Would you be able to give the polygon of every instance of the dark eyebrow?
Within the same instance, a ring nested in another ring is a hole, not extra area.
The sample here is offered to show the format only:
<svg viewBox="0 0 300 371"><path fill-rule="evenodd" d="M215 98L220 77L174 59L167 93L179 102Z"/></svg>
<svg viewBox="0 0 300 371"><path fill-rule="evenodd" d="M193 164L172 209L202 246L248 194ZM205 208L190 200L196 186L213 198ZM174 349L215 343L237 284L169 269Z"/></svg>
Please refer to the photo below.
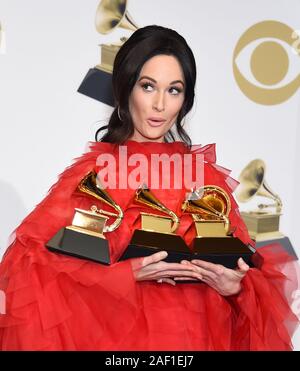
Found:
<svg viewBox="0 0 300 371"><path fill-rule="evenodd" d="M138 81L139 81L145 78L150 80L154 82L155 83L156 83L158 82L154 79L148 76L144 76L140 77ZM176 81L173 81L169 84L172 85L170 84L181 83L184 87L184 84L182 80L174 80Z"/></svg>

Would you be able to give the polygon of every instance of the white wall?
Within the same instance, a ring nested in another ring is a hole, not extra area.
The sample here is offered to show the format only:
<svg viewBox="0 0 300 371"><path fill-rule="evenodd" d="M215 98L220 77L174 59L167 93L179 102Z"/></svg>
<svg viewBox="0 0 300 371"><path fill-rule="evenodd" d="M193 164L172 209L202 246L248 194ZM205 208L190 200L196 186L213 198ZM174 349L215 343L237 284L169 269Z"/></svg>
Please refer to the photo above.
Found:
<svg viewBox="0 0 300 371"><path fill-rule="evenodd" d="M124 35L130 35L130 31L119 29L108 35L99 35L94 28L94 17L99 0L80 1L0 0L0 20L5 28L7 36L7 54L0 56L0 170L0 201L3 206L0 216L0 248L5 249L8 235L44 196L60 172L84 151L87 141L93 140L98 120L106 120L112 108L75 92L89 68L95 66L100 60L100 50L97 44L114 42ZM267 180L270 185L282 198L284 206L280 229L289 236L299 254L300 238L298 223L298 212L300 205L298 192L300 151L297 145L300 140L300 90L286 102L272 106L259 105L244 96L235 82L232 71L232 54L238 39L247 28L258 22L271 19L285 23L296 29L300 29L300 0L253 0L249 1L227 0L191 0L187 1L171 0L130 0L129 13L140 27L150 24L159 24L175 29L185 37L194 52L197 61L198 73L196 103L190 116L189 129L195 143L207 143L216 142L218 163L233 170L232 175L236 178L244 166L253 158L262 158L267 163ZM299 57L291 69L295 76L300 73Z"/></svg>

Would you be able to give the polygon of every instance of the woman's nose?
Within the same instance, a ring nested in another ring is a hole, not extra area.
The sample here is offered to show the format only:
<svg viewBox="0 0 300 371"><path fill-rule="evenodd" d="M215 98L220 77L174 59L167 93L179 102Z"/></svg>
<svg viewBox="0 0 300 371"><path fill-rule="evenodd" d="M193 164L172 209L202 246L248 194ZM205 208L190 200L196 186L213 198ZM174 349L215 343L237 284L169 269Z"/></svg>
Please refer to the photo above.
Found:
<svg viewBox="0 0 300 371"><path fill-rule="evenodd" d="M153 105L154 108L159 111L163 111L165 109L165 105L164 92L158 92L155 96L154 100Z"/></svg>

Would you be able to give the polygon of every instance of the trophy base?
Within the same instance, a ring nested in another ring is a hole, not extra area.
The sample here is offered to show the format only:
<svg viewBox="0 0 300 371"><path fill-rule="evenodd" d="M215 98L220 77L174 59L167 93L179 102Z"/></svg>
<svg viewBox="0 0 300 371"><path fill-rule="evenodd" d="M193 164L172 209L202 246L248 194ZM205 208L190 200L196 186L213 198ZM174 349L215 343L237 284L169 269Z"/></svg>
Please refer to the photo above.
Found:
<svg viewBox="0 0 300 371"><path fill-rule="evenodd" d="M275 243L279 243L288 253L292 258L294 260L298 260L298 257L289 238L286 236L285 236L281 238L274 238L266 240L256 241L255 249L256 248L258 252L259 250L259 248L271 244Z"/></svg>
<svg viewBox="0 0 300 371"><path fill-rule="evenodd" d="M256 250L249 246L249 247L237 238L233 237L196 237L190 247L187 246L181 236L172 234L165 234L154 232L140 230L136 230L129 245L118 261L125 260L131 258L143 257L151 255L159 251L168 251L168 256L163 260L167 262L174 262L179 263L183 260L201 259L212 263L224 265L225 267L233 269L237 267L237 260L241 257L252 268L254 264L251 259Z"/></svg>
<svg viewBox="0 0 300 371"><path fill-rule="evenodd" d="M199 259L207 261L216 264L220 264L228 268L233 269L237 267L237 262L240 257L250 266L253 267L254 265L252 259L255 249L250 246L245 245L239 238L230 236L225 237L196 237L191 244L191 248L193 252L193 259Z"/></svg>
<svg viewBox="0 0 300 371"><path fill-rule="evenodd" d="M46 246L50 251L89 260L100 263L108 265L111 263L108 241L106 239L73 230L66 227L67 228L62 228L47 242Z"/></svg>
<svg viewBox="0 0 300 371"><path fill-rule="evenodd" d="M113 72L113 66L115 58L119 50L123 43L124 42L116 42L118 43L106 44L101 44L101 63L96 66L96 68L98 68L103 71L112 74Z"/></svg>
<svg viewBox="0 0 300 371"><path fill-rule="evenodd" d="M160 251L167 251L168 255L164 261L169 262L179 262L183 259L187 259L188 256L190 256L191 252L182 237L178 235L170 233L163 233L151 231L141 230L135 230L130 243L125 251L119 260L119 261L124 260L131 258L142 257L151 255Z"/></svg>
<svg viewBox="0 0 300 371"><path fill-rule="evenodd" d="M251 238L257 242L261 242L271 240L284 238L285 237L281 232L277 231L262 233L257 233L249 231L249 234Z"/></svg>
<svg viewBox="0 0 300 371"><path fill-rule="evenodd" d="M78 92L89 97L106 104L110 106L114 106L114 101L112 89L111 73L101 70L98 68L90 68L80 85L77 91Z"/></svg>
<svg viewBox="0 0 300 371"><path fill-rule="evenodd" d="M279 230L280 214L278 213L258 212L253 211L251 212L241 211L241 215L246 225L249 232L251 238L256 238L254 237L266 234L274 234L274 239L276 234L280 233Z"/></svg>

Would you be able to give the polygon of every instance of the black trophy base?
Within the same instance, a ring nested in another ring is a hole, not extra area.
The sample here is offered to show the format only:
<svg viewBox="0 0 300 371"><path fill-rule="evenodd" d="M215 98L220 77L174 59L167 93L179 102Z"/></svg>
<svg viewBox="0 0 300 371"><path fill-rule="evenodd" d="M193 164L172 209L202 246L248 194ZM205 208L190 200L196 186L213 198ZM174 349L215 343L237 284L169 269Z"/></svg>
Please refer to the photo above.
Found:
<svg viewBox="0 0 300 371"><path fill-rule="evenodd" d="M259 248L269 244L278 243L282 245L283 247L288 253L292 258L294 260L298 260L298 257L291 243L289 238L286 236L285 236L281 238L275 238L262 241L256 242L255 248L259 251Z"/></svg>
<svg viewBox="0 0 300 371"><path fill-rule="evenodd" d="M111 263L108 242L106 239L101 238L76 231L66 228L62 228L47 242L46 246L50 251L67 255L100 263L108 265Z"/></svg>
<svg viewBox="0 0 300 371"><path fill-rule="evenodd" d="M85 95L110 106L114 106L114 101L112 89L112 74L101 70L97 68L91 68L89 70L77 91L82 94Z"/></svg>
<svg viewBox="0 0 300 371"><path fill-rule="evenodd" d="M204 260L216 264L220 264L232 269L237 268L237 262L240 257L250 266L254 266L252 259L255 250L249 247L237 238L233 237L207 237L195 238L190 248L185 243L183 239L177 235L171 235L154 232L147 232L140 230L136 230L130 243L122 255L119 260L120 261L132 258L143 257L148 256L163 250L168 252L168 256L163 261L180 263L183 259L190 261L194 259ZM157 238L159 234L159 239Z"/></svg>
<svg viewBox="0 0 300 371"><path fill-rule="evenodd" d="M174 234L163 233L141 230L135 230L130 243L121 257L118 261L125 260L131 258L148 256L157 252L164 250L168 252L168 256L164 260L168 262L178 262L179 260L174 258L176 254L182 254L186 253L189 254L189 249L182 237L178 235Z"/></svg>
<svg viewBox="0 0 300 371"><path fill-rule="evenodd" d="M252 259L255 251L252 247L245 244L237 237L196 237L193 241L191 248L193 252L193 259L199 259L207 261L216 264L220 264L228 268L233 269L237 267L237 262L240 257L251 267L255 266Z"/></svg>

